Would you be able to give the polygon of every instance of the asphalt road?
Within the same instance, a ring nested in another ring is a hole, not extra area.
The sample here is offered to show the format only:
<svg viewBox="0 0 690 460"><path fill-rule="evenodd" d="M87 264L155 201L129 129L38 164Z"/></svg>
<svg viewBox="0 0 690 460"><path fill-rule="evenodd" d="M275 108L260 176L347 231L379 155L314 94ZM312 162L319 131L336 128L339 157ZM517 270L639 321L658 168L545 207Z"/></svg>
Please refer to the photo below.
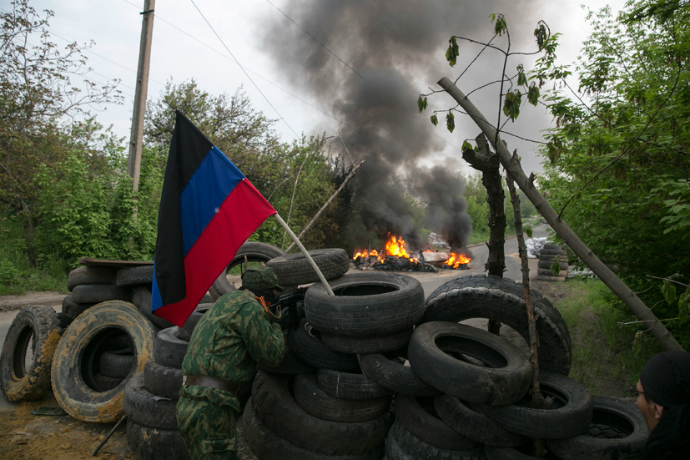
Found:
<svg viewBox="0 0 690 460"><path fill-rule="evenodd" d="M429 296L434 290L446 282L457 277L485 273L484 267L488 258L488 248L484 243L470 248L473 257L468 270L442 270L437 273L406 272L406 274L418 279L424 288L425 297ZM518 249L516 237L507 238L505 245L506 263L506 270L504 277L520 281L522 277L520 260L517 255ZM19 311L12 311L0 312L0 343L4 343L5 338L8 328ZM549 227L545 224L541 224L533 229L533 237L539 237L548 236L547 231ZM530 278L536 276L537 270L537 259L530 259ZM61 305L51 305L57 311L61 310ZM357 269L351 272L359 272Z"/></svg>

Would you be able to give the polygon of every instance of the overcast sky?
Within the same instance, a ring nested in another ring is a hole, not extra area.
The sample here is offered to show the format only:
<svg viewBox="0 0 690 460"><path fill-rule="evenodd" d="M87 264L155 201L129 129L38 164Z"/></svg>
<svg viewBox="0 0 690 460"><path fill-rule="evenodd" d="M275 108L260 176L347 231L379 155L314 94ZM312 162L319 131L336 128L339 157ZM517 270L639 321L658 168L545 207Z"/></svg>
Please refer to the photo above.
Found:
<svg viewBox="0 0 690 460"><path fill-rule="evenodd" d="M316 95L307 76L300 81L301 55L291 55L290 48L311 47L324 50L280 12L278 7L363 76L367 69L357 69L358 55L368 53L366 42L353 49L348 36L329 37L329 27L315 25L309 5L324 7L324 3L289 0L193 0L268 100L270 105L233 60L190 0L158 0L156 4L149 89L149 99L158 97L168 79L178 83L194 78L201 88L213 94L232 93L242 85L254 106L271 118L280 118L271 106L286 120L275 123L275 129L284 141L293 140L296 133L334 135L342 126L343 118L323 87ZM563 63L573 61L589 31L580 3L596 10L608 4L617 12L625 3L621 0L551 0L475 1L429 0L418 4L430 7L417 14L421 23L433 24L441 37L437 49L425 62L423 72L412 65L404 74L419 92L427 92L443 75L455 79L466 63L450 68L445 61L444 53L449 35L469 35L482 41L492 37L488 15L494 12L504 12L519 48L532 49L532 32L538 20L544 19L552 30L563 34L559 56ZM49 9L56 15L50 20L50 32L57 45L94 40L96 45L86 54L93 72L89 77L98 82L120 78L120 89L125 97L124 104L97 108L98 120L122 136L129 136L141 27L142 0L31 0L36 10ZM470 120L457 117L457 130L451 135L442 127L428 126L434 137L443 139L436 150L419 158L422 165L437 164L460 157L459 148L466 137L475 137L479 130ZM543 108L524 107L518 123L507 125L507 130L535 138L551 123ZM500 73L498 55L482 59L458 84L466 92L490 78L496 79ZM533 153L534 145L505 137L511 149L518 147L526 173L540 170L539 161ZM409 115L427 119L432 109L444 109L456 104L447 96L441 94L430 97L429 108L422 116L417 113L415 96L409 99ZM328 53L330 69L344 78L334 79L332 92L335 99L343 79L361 77ZM475 101L490 119L496 116L498 105L495 90L477 94ZM450 6L464 19L456 23L433 15ZM395 15L372 11L382 23ZM480 49L463 46L463 56L470 57ZM388 0L375 3L397 8L398 2ZM0 0L3 10L11 9L10 0ZM341 150L340 140L336 138L332 149ZM409 30L407 41L414 40L414 30ZM366 84L376 85L374 79L369 77ZM376 124L376 119L370 117L366 123ZM457 161L458 168L468 168Z"/></svg>

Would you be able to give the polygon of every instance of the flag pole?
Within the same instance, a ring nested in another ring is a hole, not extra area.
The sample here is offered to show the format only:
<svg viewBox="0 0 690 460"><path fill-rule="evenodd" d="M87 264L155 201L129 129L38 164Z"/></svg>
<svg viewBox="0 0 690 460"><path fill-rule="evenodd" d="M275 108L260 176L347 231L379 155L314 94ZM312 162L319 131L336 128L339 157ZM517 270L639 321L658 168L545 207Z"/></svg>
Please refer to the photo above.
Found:
<svg viewBox="0 0 690 460"><path fill-rule="evenodd" d="M315 263L305 248L285 222L277 212L274 216L281 225L299 248L305 256L313 268L326 289L329 295L333 296L335 295L327 281L321 271Z"/></svg>

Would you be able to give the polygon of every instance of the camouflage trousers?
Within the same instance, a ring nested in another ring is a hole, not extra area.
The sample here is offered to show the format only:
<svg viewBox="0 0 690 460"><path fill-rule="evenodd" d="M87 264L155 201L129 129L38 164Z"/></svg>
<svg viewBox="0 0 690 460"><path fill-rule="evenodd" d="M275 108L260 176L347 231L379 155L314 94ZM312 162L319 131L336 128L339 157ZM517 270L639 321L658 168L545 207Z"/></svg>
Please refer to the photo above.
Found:
<svg viewBox="0 0 690 460"><path fill-rule="evenodd" d="M202 399L194 399L181 395L176 406L178 427L191 458L195 460L225 460L229 459L235 460L237 455L237 437L236 426L237 412L230 407L214 405Z"/></svg>

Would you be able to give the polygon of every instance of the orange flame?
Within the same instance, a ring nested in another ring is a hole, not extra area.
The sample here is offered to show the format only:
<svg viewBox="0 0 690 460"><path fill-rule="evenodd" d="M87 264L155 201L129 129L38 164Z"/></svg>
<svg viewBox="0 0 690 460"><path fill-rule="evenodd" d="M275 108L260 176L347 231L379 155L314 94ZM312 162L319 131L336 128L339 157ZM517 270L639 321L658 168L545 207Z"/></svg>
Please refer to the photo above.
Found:
<svg viewBox="0 0 690 460"><path fill-rule="evenodd" d="M410 257L405 248L406 244L402 237L392 236L391 237L389 232L389 240L385 243L385 248L382 252L378 257L379 260L382 264L384 261L386 256L393 256L406 258L410 260L415 263L417 262L417 258L410 258Z"/></svg>
<svg viewBox="0 0 690 460"><path fill-rule="evenodd" d="M353 260L355 260L360 257L364 258L369 257L378 257L379 253L375 250L371 250L370 253L367 249L363 249L361 250L356 250L354 257L353 255Z"/></svg>
<svg viewBox="0 0 690 460"><path fill-rule="evenodd" d="M464 255L456 253L451 253L451 257L444 264L456 269L462 264L467 264L471 262L471 258L469 258Z"/></svg>

